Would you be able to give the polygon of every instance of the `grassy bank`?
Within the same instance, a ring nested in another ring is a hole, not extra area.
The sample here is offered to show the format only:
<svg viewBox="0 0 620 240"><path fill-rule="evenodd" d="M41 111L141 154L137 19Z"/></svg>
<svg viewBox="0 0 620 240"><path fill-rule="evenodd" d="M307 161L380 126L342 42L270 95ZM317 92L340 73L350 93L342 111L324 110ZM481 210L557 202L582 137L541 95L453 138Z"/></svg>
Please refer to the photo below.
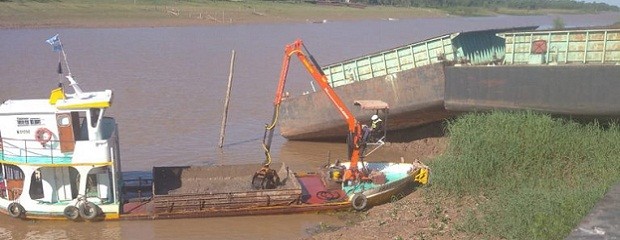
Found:
<svg viewBox="0 0 620 240"><path fill-rule="evenodd" d="M445 16L445 12L433 9L386 7L373 6L362 9L342 6L328 6L299 2L282 2L251 0L241 1L181 1L163 0L159 1L107 0L96 1L92 0L65 0L61 1L46 1L40 2L32 1L0 2L0 28L71 27L146 27L224 24L322 21L372 19L432 17Z"/></svg>
<svg viewBox="0 0 620 240"><path fill-rule="evenodd" d="M449 123L450 141L447 152L431 164L433 171L433 184L425 195L433 199L443 195L447 199L476 199L465 215L456 224L458 230L472 236L482 236L492 238L523 239L563 239L590 210L612 184L620 180L620 126L613 124L605 126L595 123L584 125L570 121L554 119L548 116L529 112L517 113L494 112L485 114L469 114Z"/></svg>
<svg viewBox="0 0 620 240"><path fill-rule="evenodd" d="M527 15L557 13L584 13L579 10L563 10L545 9L531 10L499 8L465 7L453 7L444 9L378 6L368 6L364 8L357 8L342 6L332 6L312 4L301 1L278 1L244 0L218 1L205 0L187 1L164 0L33 0L15 0L10 2L0 1L0 28L37 28L60 27L141 27L193 26L221 24L269 23L292 22L314 22L371 19L399 19L433 17L444 17L453 15L476 16L487 16L497 14Z"/></svg>

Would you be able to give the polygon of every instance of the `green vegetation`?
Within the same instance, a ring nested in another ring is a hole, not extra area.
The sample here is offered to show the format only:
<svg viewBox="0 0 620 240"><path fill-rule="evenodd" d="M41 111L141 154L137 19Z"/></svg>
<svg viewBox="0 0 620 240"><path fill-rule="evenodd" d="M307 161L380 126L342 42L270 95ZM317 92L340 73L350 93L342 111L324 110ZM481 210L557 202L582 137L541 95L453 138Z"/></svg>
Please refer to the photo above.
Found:
<svg viewBox="0 0 620 240"><path fill-rule="evenodd" d="M292 22L320 22L325 19L330 20L347 20L432 17L447 16L445 14L475 16L502 14L523 15L557 13L577 13L607 11L619 11L618 7L608 5L601 3L586 3L569 0L350 0L354 2L366 4L367 8L358 8L312 4L312 2L324 0L277 0L273 1L257 0L91 0L0 0L0 28L49 27L146 27L220 24Z"/></svg>
<svg viewBox="0 0 620 240"><path fill-rule="evenodd" d="M620 10L617 6L613 6L603 3L587 3L579 1L569 0L360 0L357 2L380 5L393 5L419 7L442 8L469 7L479 7L492 9L499 8L522 9L528 10L545 9L585 10L590 12L607 11L616 11Z"/></svg>
<svg viewBox="0 0 620 240"><path fill-rule="evenodd" d="M330 20L345 20L432 17L445 16L445 12L434 9L410 8L387 6L373 6L362 9L358 8L329 6L300 2L286 2L253 0L237 1L184 1L162 0L158 1L150 0L82 0L49 0L49 2L22 1L0 2L0 28L63 27L148 27L223 24L298 22Z"/></svg>
<svg viewBox="0 0 620 240"><path fill-rule="evenodd" d="M478 199L458 225L459 230L478 237L517 239L564 239L604 194L608 188L620 179L620 126L614 123L604 125L597 123L582 124L568 120L555 119L547 115L528 112L507 113L502 111L493 113L469 114L449 123L450 143L446 154L431 163L433 174L433 184L428 190L434 193L424 194L432 198L446 194L449 199Z"/></svg>

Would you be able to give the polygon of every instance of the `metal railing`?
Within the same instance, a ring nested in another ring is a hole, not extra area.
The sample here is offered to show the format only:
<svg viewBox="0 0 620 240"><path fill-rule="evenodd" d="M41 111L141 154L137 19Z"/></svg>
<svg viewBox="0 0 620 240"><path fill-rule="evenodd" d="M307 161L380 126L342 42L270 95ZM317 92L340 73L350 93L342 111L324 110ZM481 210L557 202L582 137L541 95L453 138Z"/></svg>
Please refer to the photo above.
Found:
<svg viewBox="0 0 620 240"><path fill-rule="evenodd" d="M35 140L30 140L7 138L2 138L0 153L0 160L11 163L34 164L66 164L71 163L72 155L67 155L60 152L59 146L62 141L56 140L51 140L44 144L39 143ZM40 148L36 146L40 144Z"/></svg>

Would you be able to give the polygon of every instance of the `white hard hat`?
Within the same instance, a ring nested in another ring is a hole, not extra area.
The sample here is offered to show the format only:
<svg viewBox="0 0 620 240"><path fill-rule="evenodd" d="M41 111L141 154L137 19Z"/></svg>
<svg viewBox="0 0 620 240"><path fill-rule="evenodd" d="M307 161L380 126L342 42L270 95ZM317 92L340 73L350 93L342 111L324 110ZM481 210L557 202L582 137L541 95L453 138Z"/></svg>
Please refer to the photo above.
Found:
<svg viewBox="0 0 620 240"><path fill-rule="evenodd" d="M377 116L376 114L372 116L371 119L372 121L373 119L373 121L378 119L379 118L378 115Z"/></svg>

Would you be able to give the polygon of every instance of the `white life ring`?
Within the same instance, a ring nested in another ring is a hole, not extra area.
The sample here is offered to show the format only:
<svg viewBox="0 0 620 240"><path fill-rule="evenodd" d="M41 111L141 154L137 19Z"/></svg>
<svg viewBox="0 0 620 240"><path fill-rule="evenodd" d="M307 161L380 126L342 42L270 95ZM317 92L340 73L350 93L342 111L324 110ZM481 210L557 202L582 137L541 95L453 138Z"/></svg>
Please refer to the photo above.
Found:
<svg viewBox="0 0 620 240"><path fill-rule="evenodd" d="M52 139L53 134L49 129L45 128L40 128L36 130L35 135L35 140L43 145L44 145Z"/></svg>
<svg viewBox="0 0 620 240"><path fill-rule="evenodd" d="M19 203L13 202L7 206L7 209L8 215L14 218L23 218L24 216L25 211L23 207Z"/></svg>
<svg viewBox="0 0 620 240"><path fill-rule="evenodd" d="M351 204L354 209L358 211L362 211L363 210L367 207L368 201L365 195L361 193L355 193L351 199Z"/></svg>

